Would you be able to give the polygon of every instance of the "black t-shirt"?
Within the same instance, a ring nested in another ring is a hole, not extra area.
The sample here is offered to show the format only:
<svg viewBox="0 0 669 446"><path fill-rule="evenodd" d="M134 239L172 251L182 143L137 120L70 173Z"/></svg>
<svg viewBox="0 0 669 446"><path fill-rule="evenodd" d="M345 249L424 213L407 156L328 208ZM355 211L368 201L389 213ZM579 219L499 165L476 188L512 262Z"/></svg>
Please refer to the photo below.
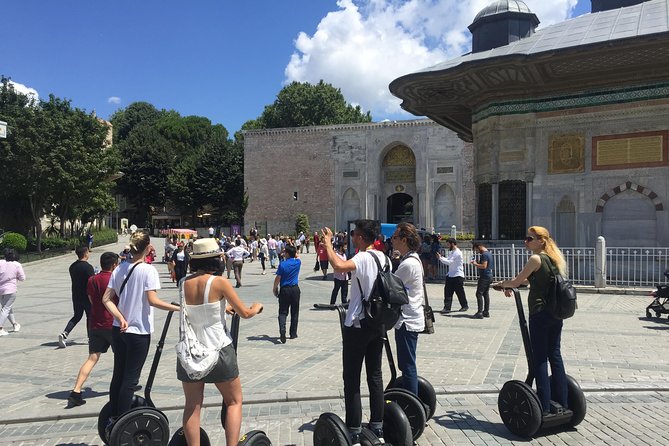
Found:
<svg viewBox="0 0 669 446"><path fill-rule="evenodd" d="M72 287L72 295L73 299L88 300L87 293L87 285L89 277L94 276L94 268L87 261L77 260L69 266L69 272L71 277Z"/></svg>

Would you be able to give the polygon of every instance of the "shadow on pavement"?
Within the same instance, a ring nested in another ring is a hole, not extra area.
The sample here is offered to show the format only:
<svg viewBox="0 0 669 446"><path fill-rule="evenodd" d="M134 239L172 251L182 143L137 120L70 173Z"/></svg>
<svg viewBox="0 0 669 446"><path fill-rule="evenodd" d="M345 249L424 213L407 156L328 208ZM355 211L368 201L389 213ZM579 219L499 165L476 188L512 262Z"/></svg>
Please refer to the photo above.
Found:
<svg viewBox="0 0 669 446"><path fill-rule="evenodd" d="M48 342L40 344L40 346L47 347L54 347L57 349L63 349L63 348L59 346L58 341L54 341L56 342ZM88 346L88 342L84 342L70 341L68 339L67 344L68 347L75 346L83 345Z"/></svg>
<svg viewBox="0 0 669 446"><path fill-rule="evenodd" d="M281 344L279 337L272 337L268 335L264 334L262 335L250 336L246 338L247 340L254 341L265 341L270 342L274 344Z"/></svg>
<svg viewBox="0 0 669 446"><path fill-rule="evenodd" d="M100 392L95 391L89 387L84 387L82 390L82 396L86 399L99 397L108 395L108 391ZM70 394L70 389L65 391L60 391L49 393L44 396L51 399L63 400L67 400Z"/></svg>
<svg viewBox="0 0 669 446"><path fill-rule="evenodd" d="M313 432L315 428L315 424L317 420L318 419L313 419L310 421L305 423L298 427L298 432L302 433L306 431L307 432Z"/></svg>
<svg viewBox="0 0 669 446"><path fill-rule="evenodd" d="M469 413L465 412L447 411L446 415L433 417L432 420L444 428L453 430L485 432L498 437L515 442L529 442L533 439L528 439L516 436L510 433L504 426L502 422L495 423L485 420L478 420Z"/></svg>

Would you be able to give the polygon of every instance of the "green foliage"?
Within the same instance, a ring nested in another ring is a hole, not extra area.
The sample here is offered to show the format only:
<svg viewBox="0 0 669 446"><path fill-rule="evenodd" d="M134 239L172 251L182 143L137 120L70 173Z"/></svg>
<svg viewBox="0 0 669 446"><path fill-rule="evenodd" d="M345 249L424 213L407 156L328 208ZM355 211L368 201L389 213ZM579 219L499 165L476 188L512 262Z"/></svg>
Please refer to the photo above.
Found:
<svg viewBox="0 0 669 446"><path fill-rule="evenodd" d="M334 87L330 84L325 83L321 80L318 84L293 82L282 89L273 104L266 106L260 117L256 120L245 122L243 129L298 127L324 125L371 122L371 116L369 112L363 113L360 106L353 106L347 103L340 89Z"/></svg>
<svg viewBox="0 0 669 446"><path fill-rule="evenodd" d="M0 211L13 210L12 223L15 227L24 227L26 218L38 235L37 244L39 248L41 237L41 218L46 214L55 214L61 222L78 220L91 221L114 208L114 199L110 192L111 182L106 179L118 168L118 156L113 148L103 147L108 130L96 117L72 107L70 101L50 95L47 101L36 102L30 98L17 92L7 80L3 79L0 89L0 120L7 121L11 131L7 138L0 141L0 157L3 161L3 168L0 172L0 183L4 184L0 192Z"/></svg>
<svg viewBox="0 0 669 446"><path fill-rule="evenodd" d="M118 242L118 235L115 229L107 228L92 231L93 237L93 247L116 243ZM79 244L83 245L87 245L87 233L79 238Z"/></svg>
<svg viewBox="0 0 669 446"><path fill-rule="evenodd" d="M310 230L309 220L307 215L302 213L300 213L296 215L295 229L297 235L301 232L304 232L305 234L309 234Z"/></svg>
<svg viewBox="0 0 669 446"><path fill-rule="evenodd" d="M54 238L45 238L41 240L41 250L72 250L77 246L81 244L79 238L64 238L56 237ZM28 238L28 251L37 251L37 239L33 238Z"/></svg>
<svg viewBox="0 0 669 446"><path fill-rule="evenodd" d="M27 246L27 241L26 237L21 234L13 232L9 232L4 235L0 244L0 249L11 248L22 252L26 250Z"/></svg>

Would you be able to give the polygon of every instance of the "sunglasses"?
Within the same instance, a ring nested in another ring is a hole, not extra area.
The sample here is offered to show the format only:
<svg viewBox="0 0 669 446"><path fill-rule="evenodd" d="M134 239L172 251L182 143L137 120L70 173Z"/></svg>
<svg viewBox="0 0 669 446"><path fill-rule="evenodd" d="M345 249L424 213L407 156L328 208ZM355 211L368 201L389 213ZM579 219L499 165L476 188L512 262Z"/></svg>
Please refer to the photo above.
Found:
<svg viewBox="0 0 669 446"><path fill-rule="evenodd" d="M538 239L537 237L532 236L528 236L524 239L526 240L524 241L528 243Z"/></svg>

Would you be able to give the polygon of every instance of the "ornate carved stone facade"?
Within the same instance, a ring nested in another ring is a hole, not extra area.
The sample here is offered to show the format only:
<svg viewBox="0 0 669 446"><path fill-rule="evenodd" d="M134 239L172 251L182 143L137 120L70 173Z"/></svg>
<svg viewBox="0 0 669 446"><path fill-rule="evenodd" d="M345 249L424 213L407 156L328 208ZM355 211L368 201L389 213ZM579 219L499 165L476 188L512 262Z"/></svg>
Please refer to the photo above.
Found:
<svg viewBox="0 0 669 446"><path fill-rule="evenodd" d="M473 231L475 227L475 191L472 172L473 156L471 145L458 139L455 133L426 119L421 120L254 131L245 133L245 184L249 202L245 217L245 230L258 223L263 229L266 221L268 232L293 233L296 213L308 214L313 229L326 225L338 229L345 229L349 221L361 218L379 219L384 222L411 221L419 227L445 232L454 224L460 230Z"/></svg>

